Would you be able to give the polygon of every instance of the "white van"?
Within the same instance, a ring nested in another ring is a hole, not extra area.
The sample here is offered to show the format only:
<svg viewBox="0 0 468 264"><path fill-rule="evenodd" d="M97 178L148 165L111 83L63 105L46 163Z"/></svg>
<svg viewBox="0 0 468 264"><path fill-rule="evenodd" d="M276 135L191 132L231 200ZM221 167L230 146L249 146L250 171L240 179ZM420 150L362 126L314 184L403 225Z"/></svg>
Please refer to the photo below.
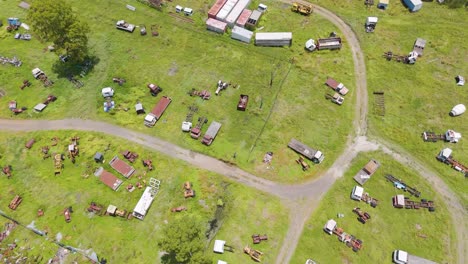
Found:
<svg viewBox="0 0 468 264"><path fill-rule="evenodd" d="M193 10L191 8L185 7L187 8L183 8L185 9L183 10L185 15L187 16L191 16L193 14Z"/></svg>
<svg viewBox="0 0 468 264"><path fill-rule="evenodd" d="M360 201L364 192L364 189L363 188L359 186L355 186L352 191L351 195L351 199L355 200Z"/></svg>
<svg viewBox="0 0 468 264"><path fill-rule="evenodd" d="M184 8L182 6L178 5L175 7L176 13L178 13L182 12Z"/></svg>

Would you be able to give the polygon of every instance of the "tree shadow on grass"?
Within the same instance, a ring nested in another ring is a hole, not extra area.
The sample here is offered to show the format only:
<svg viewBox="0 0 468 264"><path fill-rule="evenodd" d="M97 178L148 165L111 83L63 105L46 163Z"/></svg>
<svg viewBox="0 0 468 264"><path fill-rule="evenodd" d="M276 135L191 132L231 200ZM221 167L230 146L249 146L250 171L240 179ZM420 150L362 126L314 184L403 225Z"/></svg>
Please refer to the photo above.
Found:
<svg viewBox="0 0 468 264"><path fill-rule="evenodd" d="M174 253L167 253L161 256L161 263L164 264L183 264L176 260L176 254Z"/></svg>
<svg viewBox="0 0 468 264"><path fill-rule="evenodd" d="M71 60L72 59L63 61L60 59L55 62L52 66L53 72L57 73L59 78L68 78L76 76L81 76L82 78L94 69L94 66L100 62L99 58L95 56L87 56L84 60L79 62Z"/></svg>

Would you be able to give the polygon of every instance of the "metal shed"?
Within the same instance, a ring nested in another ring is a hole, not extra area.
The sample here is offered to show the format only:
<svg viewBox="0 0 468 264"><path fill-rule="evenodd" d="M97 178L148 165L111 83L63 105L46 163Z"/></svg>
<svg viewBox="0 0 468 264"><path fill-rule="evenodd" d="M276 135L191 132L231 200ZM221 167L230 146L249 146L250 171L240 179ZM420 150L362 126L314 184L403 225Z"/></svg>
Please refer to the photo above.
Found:
<svg viewBox="0 0 468 264"><path fill-rule="evenodd" d="M242 13L240 15L236 22L236 25L242 27L242 28L246 26L245 25L250 16L251 16L252 12L252 11L248 9L244 9Z"/></svg>
<svg viewBox="0 0 468 264"><path fill-rule="evenodd" d="M250 29L253 30L257 26L260 19L263 13L257 10L253 10L251 14L246 23L245 22L245 27Z"/></svg>
<svg viewBox="0 0 468 264"><path fill-rule="evenodd" d="M231 38L247 43L250 43L251 39L253 35L253 32L244 28L238 26L234 26L232 30Z"/></svg>

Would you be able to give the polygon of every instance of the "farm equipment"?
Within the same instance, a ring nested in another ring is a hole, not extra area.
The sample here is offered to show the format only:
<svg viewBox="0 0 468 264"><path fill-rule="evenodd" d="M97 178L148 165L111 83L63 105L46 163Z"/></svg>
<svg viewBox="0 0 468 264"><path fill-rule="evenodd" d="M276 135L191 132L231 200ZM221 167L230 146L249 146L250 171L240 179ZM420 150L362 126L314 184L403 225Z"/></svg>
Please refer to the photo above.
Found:
<svg viewBox="0 0 468 264"><path fill-rule="evenodd" d="M24 80L21 86L20 87L21 91L22 90L27 87L29 87L33 84L28 80Z"/></svg>
<svg viewBox="0 0 468 264"><path fill-rule="evenodd" d="M47 157L48 158L52 156L49 154L49 146L43 146L41 149L42 154L43 152L43 159L44 161Z"/></svg>
<svg viewBox="0 0 468 264"><path fill-rule="evenodd" d="M361 198L361 200L371 205L371 207L375 208L378 204L380 202L376 199L372 197L367 193L364 193Z"/></svg>
<svg viewBox="0 0 468 264"><path fill-rule="evenodd" d="M309 164L307 164L305 160L302 156L298 156L300 157L296 160L297 163L301 165L303 171L305 171L309 169L310 168Z"/></svg>
<svg viewBox="0 0 468 264"><path fill-rule="evenodd" d="M393 175L389 174L388 174L384 176L388 181L392 182L394 186L395 187L404 191L406 191L415 196L416 197L420 197L421 193L421 192L416 189L409 186L400 179L400 180L396 178Z"/></svg>
<svg viewBox="0 0 468 264"><path fill-rule="evenodd" d="M36 68L32 70L32 75L33 73L34 78L39 80L42 81L45 87L49 87L49 86L53 85L54 82L52 80L48 79L47 75L41 70L38 68Z"/></svg>
<svg viewBox="0 0 468 264"><path fill-rule="evenodd" d="M342 105L344 101L344 97L340 96L338 93L334 93L333 95L327 93L325 96L326 99L330 99L333 103L335 103L339 105Z"/></svg>
<svg viewBox="0 0 468 264"><path fill-rule="evenodd" d="M18 30L21 25L20 19L18 18L13 18L11 17L7 19L8 23L8 25L6 29L9 33L10 32L14 30Z"/></svg>
<svg viewBox="0 0 468 264"><path fill-rule="evenodd" d="M192 188L192 186L190 182L188 181L187 180L184 184L184 198L188 198L193 197L195 196L195 192Z"/></svg>
<svg viewBox="0 0 468 264"><path fill-rule="evenodd" d="M57 97L51 94L49 95L48 95L47 99L42 103L46 105L47 105L51 102L55 102L57 98Z"/></svg>
<svg viewBox="0 0 468 264"><path fill-rule="evenodd" d="M2 169L2 172L6 175L8 179L10 179L12 175L11 176L11 172L12 168L11 165L6 165L8 166L4 166Z"/></svg>
<svg viewBox="0 0 468 264"><path fill-rule="evenodd" d="M68 75L67 77L67 81L68 80L77 88L82 88L80 87L84 86L84 83L83 82L76 78L72 75Z"/></svg>
<svg viewBox="0 0 468 264"><path fill-rule="evenodd" d="M140 27L140 35L143 36L147 35L147 33L146 26L143 24L141 24Z"/></svg>
<svg viewBox="0 0 468 264"><path fill-rule="evenodd" d="M434 212L435 210L435 206L434 202L426 199L421 199L421 201L419 202L410 200L409 197L404 197L404 195L397 195L392 198L393 205L395 208L416 209L423 208L427 208L430 212Z"/></svg>
<svg viewBox="0 0 468 264"><path fill-rule="evenodd" d="M189 107L189 111L187 114L185 119L182 123L182 124L181 128L183 132L187 132L191 130L192 126L192 121L194 113L198 111L198 107L194 105L193 105Z"/></svg>
<svg viewBox="0 0 468 264"><path fill-rule="evenodd" d="M218 96L221 91L226 89L229 85L229 84L220 80L219 80L217 84L217 90L215 92L216 96L217 94Z"/></svg>
<svg viewBox="0 0 468 264"><path fill-rule="evenodd" d="M190 130L191 132L191 137L195 139L198 139L201 135L201 130L204 124L206 124L208 121L209 120L205 117L199 117L198 120L198 122L195 127Z"/></svg>
<svg viewBox="0 0 468 264"><path fill-rule="evenodd" d="M148 87L150 92L152 96L157 96L162 90L162 88L157 85L150 83L152 84L148 84L147 87Z"/></svg>
<svg viewBox="0 0 468 264"><path fill-rule="evenodd" d="M245 246L243 250L244 250L244 253L248 254L254 261L261 262L261 258L263 254L263 252L253 249L247 246Z"/></svg>
<svg viewBox="0 0 468 264"><path fill-rule="evenodd" d="M268 240L268 236L265 234L266 235L254 234L253 236L252 234L253 244L258 244L262 241L264 241Z"/></svg>
<svg viewBox="0 0 468 264"><path fill-rule="evenodd" d="M353 209L353 212L357 214L358 216L357 220L363 224L365 224L371 217L368 213L363 211L358 207L357 207Z"/></svg>
<svg viewBox="0 0 468 264"><path fill-rule="evenodd" d="M65 208L63 212L63 213L65 220L67 223L71 222L71 213L73 213L72 207L70 207L72 206Z"/></svg>
<svg viewBox="0 0 468 264"><path fill-rule="evenodd" d="M198 96L202 98L203 100L207 100L210 99L211 95L211 93L209 91L205 90L199 91L194 88L191 88L193 89L189 91L188 94L193 97L194 96Z"/></svg>
<svg viewBox="0 0 468 264"><path fill-rule="evenodd" d="M249 96L247 95L241 94L239 100L238 104L237 105L237 110L244 111L245 111L249 100Z"/></svg>
<svg viewBox="0 0 468 264"><path fill-rule="evenodd" d="M12 59L6 57L0 56L0 63L3 64L9 63L15 66L16 67L20 67L22 64L21 60L17 59L15 55Z"/></svg>
<svg viewBox="0 0 468 264"><path fill-rule="evenodd" d="M454 169L458 171L463 173L466 176L464 177L468 177L468 167L462 164L453 158L451 154L452 154L452 150L449 148L444 148L438 155L436 158L441 162L442 162L449 165Z"/></svg>
<svg viewBox="0 0 468 264"><path fill-rule="evenodd" d="M75 164L75 157L79 155L79 149L78 144L79 137L75 136L71 138L71 143L68 147L68 158L70 158L73 164L74 162Z"/></svg>
<svg viewBox="0 0 468 264"><path fill-rule="evenodd" d="M291 10L294 12L304 15L310 15L313 11L313 6L311 5L307 5L296 2L295 1L292 5Z"/></svg>
<svg viewBox="0 0 468 264"><path fill-rule="evenodd" d="M112 79L114 83L116 83L120 86L122 86L126 81L125 79L117 77L113 77L113 79Z"/></svg>
<svg viewBox="0 0 468 264"><path fill-rule="evenodd" d="M18 108L17 107L17 102L13 100L9 102L9 109L16 115L23 112L24 111L28 109L26 107Z"/></svg>
<svg viewBox="0 0 468 264"><path fill-rule="evenodd" d="M132 163L137 159L139 155L137 153L129 151L130 150L126 150L121 153L124 157L126 159L130 162Z"/></svg>
<svg viewBox="0 0 468 264"><path fill-rule="evenodd" d="M96 202L91 202L89 207L87 209L88 212L92 213L99 214L101 213L103 208L102 206L95 203Z"/></svg>
<svg viewBox="0 0 468 264"><path fill-rule="evenodd" d="M15 195L15 196L11 202L10 203L8 207L13 210L17 210L15 209L21 204L22 200L21 196L17 195Z"/></svg>
<svg viewBox="0 0 468 264"><path fill-rule="evenodd" d="M54 161L55 175L60 174L64 166L63 163L64 158L63 154L55 154L54 157Z"/></svg>
<svg viewBox="0 0 468 264"><path fill-rule="evenodd" d="M117 207L113 205L109 205L105 213L106 215L113 216L118 216L123 218L130 219L132 214L127 211L122 209L118 209Z"/></svg>
<svg viewBox="0 0 468 264"><path fill-rule="evenodd" d="M25 145L26 148L31 149L34 143L35 143L35 139L34 138L29 140L28 140L26 144Z"/></svg>
<svg viewBox="0 0 468 264"><path fill-rule="evenodd" d="M148 167L148 171L149 169L150 171L154 169L153 168L152 161L148 159L146 160L142 160L143 165L144 167Z"/></svg>
<svg viewBox="0 0 468 264"><path fill-rule="evenodd" d="M268 152L264 155L263 162L266 163L271 163L273 156L273 152Z"/></svg>
<svg viewBox="0 0 468 264"><path fill-rule="evenodd" d="M391 51L387 51L389 52L384 52L383 57L387 59L389 61L394 60L398 62L402 62L406 64L413 64L415 63L418 56L418 54L414 52L410 52L409 55L399 55L395 54Z"/></svg>
<svg viewBox="0 0 468 264"><path fill-rule="evenodd" d="M459 133L453 130L447 130L445 134L437 134L434 132L430 132L426 131L422 133L422 137L425 142L436 142L440 140L443 141L452 143L456 143L462 138L461 133Z"/></svg>
<svg viewBox="0 0 468 264"><path fill-rule="evenodd" d="M171 212L181 212L187 210L185 206L180 206L178 207L173 208L172 207Z"/></svg>

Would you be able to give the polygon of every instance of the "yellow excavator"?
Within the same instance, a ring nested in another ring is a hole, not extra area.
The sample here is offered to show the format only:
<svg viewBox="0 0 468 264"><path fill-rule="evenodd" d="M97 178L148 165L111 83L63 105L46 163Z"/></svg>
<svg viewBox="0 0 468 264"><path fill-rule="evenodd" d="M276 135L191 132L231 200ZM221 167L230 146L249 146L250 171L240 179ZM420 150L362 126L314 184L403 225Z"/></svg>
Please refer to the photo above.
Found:
<svg viewBox="0 0 468 264"><path fill-rule="evenodd" d="M294 2L291 9L294 13L295 12L299 13L303 15L310 15L313 11L313 6L311 5L306 5L296 2Z"/></svg>

